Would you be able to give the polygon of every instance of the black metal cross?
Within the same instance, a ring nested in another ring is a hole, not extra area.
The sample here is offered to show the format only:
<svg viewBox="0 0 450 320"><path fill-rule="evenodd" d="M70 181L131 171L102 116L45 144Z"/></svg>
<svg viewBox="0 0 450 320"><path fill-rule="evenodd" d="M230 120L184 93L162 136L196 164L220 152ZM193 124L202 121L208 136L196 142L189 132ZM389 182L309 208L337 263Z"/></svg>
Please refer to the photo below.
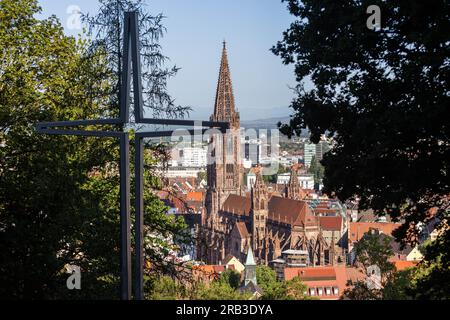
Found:
<svg viewBox="0 0 450 320"><path fill-rule="evenodd" d="M218 128L223 132L229 128L229 123L222 122L167 119L153 119L144 117L140 59L138 13L134 11L125 13L124 22L124 38L122 78L120 93L120 111L119 118L110 119L85 120L53 122L44 122L37 124L37 132L52 135L66 135L108 137L118 138L120 142L120 193L121 255L120 259L121 277L121 300L131 300L131 284L132 274L131 270L130 201L130 167L129 148L130 140L128 134L124 129L129 119L129 112L131 93L131 67L133 71L134 113L136 124L153 124L196 127L200 125L200 133L205 133L210 128ZM171 136L174 131L153 131L149 132L136 132L135 137L135 249L135 299L143 300L143 267L144 263L143 232L144 205L143 200L144 138ZM122 131L87 131L69 128L73 127L90 125L122 125ZM199 133L199 129L188 129L189 134Z"/></svg>

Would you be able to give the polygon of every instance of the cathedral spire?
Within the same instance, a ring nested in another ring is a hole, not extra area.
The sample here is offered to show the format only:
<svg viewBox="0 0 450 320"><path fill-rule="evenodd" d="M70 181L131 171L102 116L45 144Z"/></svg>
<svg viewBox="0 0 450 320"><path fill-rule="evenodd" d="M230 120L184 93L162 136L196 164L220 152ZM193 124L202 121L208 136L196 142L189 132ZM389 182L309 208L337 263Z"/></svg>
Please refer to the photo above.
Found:
<svg viewBox="0 0 450 320"><path fill-rule="evenodd" d="M286 197L292 199L297 200L301 200L300 197L300 192L301 188L299 183L297 171L299 170L299 164L294 164L291 168L291 173L289 182L287 186L286 187Z"/></svg>
<svg viewBox="0 0 450 320"><path fill-rule="evenodd" d="M230 122L232 128L240 128L239 114L236 111L230 70L229 67L227 49L225 40L224 40L219 76L215 102L214 113L211 117L213 121L219 121Z"/></svg>

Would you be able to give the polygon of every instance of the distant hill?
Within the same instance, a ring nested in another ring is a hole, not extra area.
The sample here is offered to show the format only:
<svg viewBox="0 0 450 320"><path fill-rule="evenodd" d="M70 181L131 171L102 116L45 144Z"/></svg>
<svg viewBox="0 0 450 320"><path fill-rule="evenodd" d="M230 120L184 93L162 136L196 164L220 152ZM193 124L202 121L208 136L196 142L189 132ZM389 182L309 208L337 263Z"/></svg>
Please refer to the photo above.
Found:
<svg viewBox="0 0 450 320"><path fill-rule="evenodd" d="M253 120L241 121L241 127L247 128L262 129L278 129L277 125L279 122L284 123L288 123L290 119L288 116L286 117L278 117L263 119Z"/></svg>
<svg viewBox="0 0 450 320"><path fill-rule="evenodd" d="M276 117L264 119L254 120L241 121L241 127L248 129L252 128L255 129L277 129L278 127L278 123L280 122L284 124L289 122L290 118L291 117L288 116L284 117ZM301 136L304 137L309 137L309 131L304 129Z"/></svg>

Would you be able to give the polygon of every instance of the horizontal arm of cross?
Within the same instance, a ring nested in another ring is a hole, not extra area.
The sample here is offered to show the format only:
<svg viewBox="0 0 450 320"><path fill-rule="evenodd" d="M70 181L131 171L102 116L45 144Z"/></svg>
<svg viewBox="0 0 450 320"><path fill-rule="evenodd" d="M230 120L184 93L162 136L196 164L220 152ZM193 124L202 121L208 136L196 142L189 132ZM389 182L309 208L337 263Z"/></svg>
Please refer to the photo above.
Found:
<svg viewBox="0 0 450 320"><path fill-rule="evenodd" d="M99 119L97 120L79 120L71 121L49 122L42 122L37 124L36 128L37 132L52 135L69 135L88 136L111 137L120 137L121 132L109 131L95 131L63 129L63 127L88 126L91 125L119 125L124 123L119 119ZM147 119L143 118L139 124L153 124L166 125L189 126L194 127L199 126L203 129L185 129L192 135L201 132L203 134L209 130L204 127L216 128L222 132L225 132L229 127L229 122L223 122L203 121L191 120L165 119ZM149 132L142 132L142 137L164 137L173 135L174 131L153 131Z"/></svg>

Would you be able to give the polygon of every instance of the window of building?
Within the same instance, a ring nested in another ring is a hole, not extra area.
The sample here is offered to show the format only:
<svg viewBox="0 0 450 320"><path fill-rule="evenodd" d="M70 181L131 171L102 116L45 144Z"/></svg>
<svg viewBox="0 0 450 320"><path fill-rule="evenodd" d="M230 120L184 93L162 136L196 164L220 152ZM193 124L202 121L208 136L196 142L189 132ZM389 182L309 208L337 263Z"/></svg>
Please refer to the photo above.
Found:
<svg viewBox="0 0 450 320"><path fill-rule="evenodd" d="M323 287L322 289L321 287L317 289L319 297L320 296L324 295L323 294Z"/></svg>
<svg viewBox="0 0 450 320"><path fill-rule="evenodd" d="M333 287L333 293L334 295L338 295L339 294L339 290L338 287Z"/></svg>
<svg viewBox="0 0 450 320"><path fill-rule="evenodd" d="M311 296L315 296L315 288L311 288L309 289L310 293Z"/></svg>
<svg viewBox="0 0 450 320"><path fill-rule="evenodd" d="M325 289L326 295L331 295L331 289L332 288L328 287Z"/></svg>

